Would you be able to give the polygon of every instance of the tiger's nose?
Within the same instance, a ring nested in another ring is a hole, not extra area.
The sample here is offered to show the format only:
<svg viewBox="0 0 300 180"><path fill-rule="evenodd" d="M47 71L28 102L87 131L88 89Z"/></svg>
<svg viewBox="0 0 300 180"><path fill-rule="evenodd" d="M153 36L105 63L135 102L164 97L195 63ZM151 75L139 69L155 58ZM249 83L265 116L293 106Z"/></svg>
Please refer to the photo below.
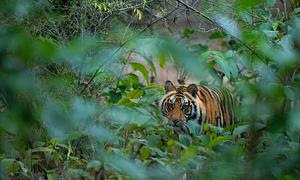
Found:
<svg viewBox="0 0 300 180"><path fill-rule="evenodd" d="M173 119L172 121L174 125L178 125L180 122L180 120L178 119Z"/></svg>

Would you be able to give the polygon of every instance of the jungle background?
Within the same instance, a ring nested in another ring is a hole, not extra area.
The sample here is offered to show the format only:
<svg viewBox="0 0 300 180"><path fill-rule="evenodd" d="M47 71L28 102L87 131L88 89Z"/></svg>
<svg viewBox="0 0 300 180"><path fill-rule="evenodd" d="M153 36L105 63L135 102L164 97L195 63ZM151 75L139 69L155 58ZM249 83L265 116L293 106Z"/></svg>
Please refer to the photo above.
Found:
<svg viewBox="0 0 300 180"><path fill-rule="evenodd" d="M300 179L300 110L299 106L300 84L300 2L295 0L124 0L1 0L0 7L0 179L263 179ZM223 129L204 124L205 134L196 122L188 122L190 134L175 134L173 129L161 115L158 103L164 94L163 83L169 79L175 83L181 71L189 75L188 81L213 86L225 86L233 93L238 103L239 122L234 126Z"/></svg>

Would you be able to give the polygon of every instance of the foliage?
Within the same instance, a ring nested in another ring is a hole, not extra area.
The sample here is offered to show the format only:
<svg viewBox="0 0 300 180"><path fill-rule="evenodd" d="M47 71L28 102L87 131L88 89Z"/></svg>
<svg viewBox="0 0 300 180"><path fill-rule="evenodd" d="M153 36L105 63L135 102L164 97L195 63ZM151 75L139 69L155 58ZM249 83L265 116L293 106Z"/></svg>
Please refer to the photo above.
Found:
<svg viewBox="0 0 300 180"><path fill-rule="evenodd" d="M131 179L234 179L254 178L295 179L300 176L299 136L300 52L300 36L299 2L291 0L290 9L280 9L276 15L271 11L279 1L231 1L232 5L223 1L203 1L203 10L167 1L159 2L142 0L138 1L62 1L58 0L40 1L4 1L0 7L0 168L0 178L31 179L35 178L62 179L82 178ZM226 86L230 87L240 102L236 110L241 118L237 125L223 129L206 124L202 127L194 121L188 123L191 134L176 134L176 129L168 125L161 114L157 103L163 95L163 87L153 83L151 79L158 75L156 63L165 68L166 61L171 61L187 71L190 75L203 83L221 85L224 78L228 79ZM198 28L185 28L180 36L169 36L158 30L154 33L147 33L148 28L161 19L166 19L171 8L184 9L202 21L203 16L195 11L204 13L218 30L208 36L209 41L220 40L223 50L213 50L202 44L193 44L190 40L202 30ZM145 65L132 57L141 57L145 59ZM147 23L153 16L158 19ZM211 82L207 76L213 77ZM136 22L134 26L127 25Z"/></svg>

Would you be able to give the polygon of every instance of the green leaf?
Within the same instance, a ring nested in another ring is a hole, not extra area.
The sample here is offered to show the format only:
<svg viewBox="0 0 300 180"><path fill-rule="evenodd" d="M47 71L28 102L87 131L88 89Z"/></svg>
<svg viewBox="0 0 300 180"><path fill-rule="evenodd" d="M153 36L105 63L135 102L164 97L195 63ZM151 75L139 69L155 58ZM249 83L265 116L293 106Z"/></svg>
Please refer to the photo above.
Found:
<svg viewBox="0 0 300 180"><path fill-rule="evenodd" d="M77 177L77 178L80 177L86 177L90 179L91 179L91 176L88 172L81 169L77 169L69 168L66 173L67 173L67 174L71 179Z"/></svg>
<svg viewBox="0 0 300 180"><path fill-rule="evenodd" d="M131 108L123 106L115 106L111 108L105 113L108 119L112 122L120 124L126 124L130 123L130 124L134 123L140 125L147 123L149 123L153 124L153 119L147 114L141 112L134 108Z"/></svg>
<svg viewBox="0 0 300 180"><path fill-rule="evenodd" d="M142 17L142 13L139 9L135 8L134 11L135 15L137 16L140 21Z"/></svg>
<svg viewBox="0 0 300 180"><path fill-rule="evenodd" d="M155 147L151 147L151 150L158 154L160 157L166 157L167 153L166 155L166 152L160 150L159 148Z"/></svg>
<svg viewBox="0 0 300 180"><path fill-rule="evenodd" d="M237 8L242 11L246 10L250 8L258 5L262 3L262 0L237 0L236 2L235 0Z"/></svg>
<svg viewBox="0 0 300 180"><path fill-rule="evenodd" d="M132 179L146 179L146 171L143 165L139 163L136 161L126 159L123 157L115 155L111 155L107 154L105 157L105 161L108 165L112 167L116 170L122 173L130 176L134 178ZM128 177L127 179L129 179Z"/></svg>
<svg viewBox="0 0 300 180"><path fill-rule="evenodd" d="M126 90L126 89L131 87L131 82L130 84L129 80L123 79L124 80L120 80L117 85L117 86L122 92ZM112 92L115 93L116 93L114 88L113 90L112 88Z"/></svg>
<svg viewBox="0 0 300 180"><path fill-rule="evenodd" d="M200 135L201 131L201 126L197 123L199 122L193 121L189 121L188 124L188 128L190 132L193 136L197 136Z"/></svg>
<svg viewBox="0 0 300 180"><path fill-rule="evenodd" d="M246 124L248 125L244 125L236 127L233 132L233 135L236 136L248 131L250 126L251 125Z"/></svg>
<svg viewBox="0 0 300 180"><path fill-rule="evenodd" d="M190 51L195 52L197 54L201 54L207 51L208 50L208 46L200 44L196 44L194 45L193 45L189 47Z"/></svg>
<svg viewBox="0 0 300 180"><path fill-rule="evenodd" d="M187 135L183 134L180 134L179 137L179 142L185 145L186 146L187 146L191 145L192 141L191 137Z"/></svg>
<svg viewBox="0 0 300 180"><path fill-rule="evenodd" d="M240 15L243 21L249 24L252 24L253 23L253 19L252 15L251 15L247 12L240 12Z"/></svg>
<svg viewBox="0 0 300 180"><path fill-rule="evenodd" d="M132 107L136 105L137 104L133 102L128 98L123 98L119 100L117 104L120 105L124 105L130 107Z"/></svg>
<svg viewBox="0 0 300 180"><path fill-rule="evenodd" d="M47 174L47 179L50 180L59 180L59 176L55 174L55 172L48 171Z"/></svg>
<svg viewBox="0 0 300 180"><path fill-rule="evenodd" d="M150 68L154 75L155 76L157 76L157 71L154 64L152 60L145 56L143 56Z"/></svg>
<svg viewBox="0 0 300 180"><path fill-rule="evenodd" d="M183 31L183 35L185 38L189 38L191 34L195 33L194 32L194 31L188 28L185 28Z"/></svg>
<svg viewBox="0 0 300 180"><path fill-rule="evenodd" d="M140 126L137 124L130 124L127 129L130 131L140 131L144 129L144 127Z"/></svg>
<svg viewBox="0 0 300 180"><path fill-rule="evenodd" d="M273 7L275 5L276 1L277 0L266 0L266 5L269 7Z"/></svg>
<svg viewBox="0 0 300 180"><path fill-rule="evenodd" d="M300 7L294 9L294 13L297 13L295 14L300 13Z"/></svg>
<svg viewBox="0 0 300 180"><path fill-rule="evenodd" d="M263 33L270 38L276 38L279 32L278 31L268 30L263 30Z"/></svg>
<svg viewBox="0 0 300 180"><path fill-rule="evenodd" d="M135 70L140 72L143 76L147 83L149 83L149 77L148 72L144 65L139 63L133 62L129 64L131 65L131 67Z"/></svg>
<svg viewBox="0 0 300 180"><path fill-rule="evenodd" d="M147 160L149 158L151 151L151 149L145 146L144 145L140 151L141 157L143 160Z"/></svg>
<svg viewBox="0 0 300 180"><path fill-rule="evenodd" d="M142 89L146 90L151 89L156 89L160 91L164 91L164 88L161 86L153 85L149 85L147 86L146 86Z"/></svg>
<svg viewBox="0 0 300 180"><path fill-rule="evenodd" d="M138 89L134 89L136 90L133 90L127 93L126 96L127 98L132 99L137 99L141 97L144 93L144 90Z"/></svg>
<svg viewBox="0 0 300 180"><path fill-rule="evenodd" d="M54 150L52 148L44 147L38 147L33 149L32 148L32 152L51 152Z"/></svg>
<svg viewBox="0 0 300 180"><path fill-rule="evenodd" d="M58 144L58 140L54 138L53 137L50 141L51 145L56 146Z"/></svg>
<svg viewBox="0 0 300 180"><path fill-rule="evenodd" d="M217 145L221 144L222 143L231 139L231 137L225 136L219 136L215 138L209 143L208 147L212 149L213 148Z"/></svg>
<svg viewBox="0 0 300 180"><path fill-rule="evenodd" d="M201 141L204 145L208 145L210 142L211 141L208 135L204 135L200 136Z"/></svg>
<svg viewBox="0 0 300 180"><path fill-rule="evenodd" d="M97 171L101 168L102 164L100 161L96 160L91 160L93 161L88 162L87 167L87 169L93 169Z"/></svg>
<svg viewBox="0 0 300 180"><path fill-rule="evenodd" d="M133 88L136 88L141 86L139 79L140 78L136 75L132 73L130 73L126 76L128 76L128 80Z"/></svg>
<svg viewBox="0 0 300 180"><path fill-rule="evenodd" d="M4 170L8 173L17 173L21 168L19 163L16 163L18 162L14 159L3 159L0 164L3 168L4 166Z"/></svg>
<svg viewBox="0 0 300 180"><path fill-rule="evenodd" d="M28 171L29 173L29 169L27 169L23 163L19 161L17 161L20 166L21 170L22 170L23 174L27 175Z"/></svg>
<svg viewBox="0 0 300 180"><path fill-rule="evenodd" d="M213 32L215 33L210 34L209 39L217 39L226 37L226 33L222 32Z"/></svg>
<svg viewBox="0 0 300 180"><path fill-rule="evenodd" d="M161 137L157 135L150 135L145 139L147 139L149 146L153 146L154 147L158 145L161 141Z"/></svg>
<svg viewBox="0 0 300 180"><path fill-rule="evenodd" d="M291 86L284 86L284 92L287 97L291 100L295 100L296 96L294 91L293 90Z"/></svg>
<svg viewBox="0 0 300 180"><path fill-rule="evenodd" d="M236 65L234 61L233 60L233 55L231 51L227 51L227 54L226 52L225 56L221 53L217 52L219 53L214 52L214 53L216 60L215 60L220 67L222 71L226 76L227 77L237 77L238 75L238 70Z"/></svg>
<svg viewBox="0 0 300 180"><path fill-rule="evenodd" d="M234 37L239 38L241 37L241 31L239 27L239 24L234 20L228 17L224 16L217 15L215 18L217 23L224 29L227 33L228 34Z"/></svg>
<svg viewBox="0 0 300 180"><path fill-rule="evenodd" d="M112 91L110 91L109 94L109 99L111 103L116 103L120 101L122 97L122 94L118 92Z"/></svg>
<svg viewBox="0 0 300 180"><path fill-rule="evenodd" d="M197 154L197 152L195 148L194 147L190 147L186 149L184 149L181 153L180 157L180 161L183 165L187 165L190 161L194 159Z"/></svg>
<svg viewBox="0 0 300 180"><path fill-rule="evenodd" d="M166 59L165 55L161 54L158 54L156 58L157 58L157 62L158 61L161 68L164 68L166 63Z"/></svg>

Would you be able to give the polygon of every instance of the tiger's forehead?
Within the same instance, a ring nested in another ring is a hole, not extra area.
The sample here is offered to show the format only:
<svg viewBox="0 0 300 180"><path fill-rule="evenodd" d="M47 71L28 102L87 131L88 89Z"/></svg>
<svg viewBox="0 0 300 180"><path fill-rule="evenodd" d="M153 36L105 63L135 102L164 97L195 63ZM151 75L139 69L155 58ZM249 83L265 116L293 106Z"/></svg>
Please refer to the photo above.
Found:
<svg viewBox="0 0 300 180"><path fill-rule="evenodd" d="M194 97L188 92L188 86L182 85L184 86L180 85L182 86L175 86L175 90L169 92L164 96L163 100L166 100L170 102L170 103L174 103L175 102L177 98L181 98L183 100L180 100L182 104L188 103L190 101L195 101ZM163 102L162 100L161 102Z"/></svg>
<svg viewBox="0 0 300 180"><path fill-rule="evenodd" d="M179 99L182 105L183 104L190 102L189 101L188 97L176 94L172 95L171 95L169 99L169 100L171 103L175 103L176 100Z"/></svg>
<svg viewBox="0 0 300 180"><path fill-rule="evenodd" d="M175 86L176 92L177 93L179 93L180 94L186 91L187 89L187 87L185 86L177 86L176 88Z"/></svg>

